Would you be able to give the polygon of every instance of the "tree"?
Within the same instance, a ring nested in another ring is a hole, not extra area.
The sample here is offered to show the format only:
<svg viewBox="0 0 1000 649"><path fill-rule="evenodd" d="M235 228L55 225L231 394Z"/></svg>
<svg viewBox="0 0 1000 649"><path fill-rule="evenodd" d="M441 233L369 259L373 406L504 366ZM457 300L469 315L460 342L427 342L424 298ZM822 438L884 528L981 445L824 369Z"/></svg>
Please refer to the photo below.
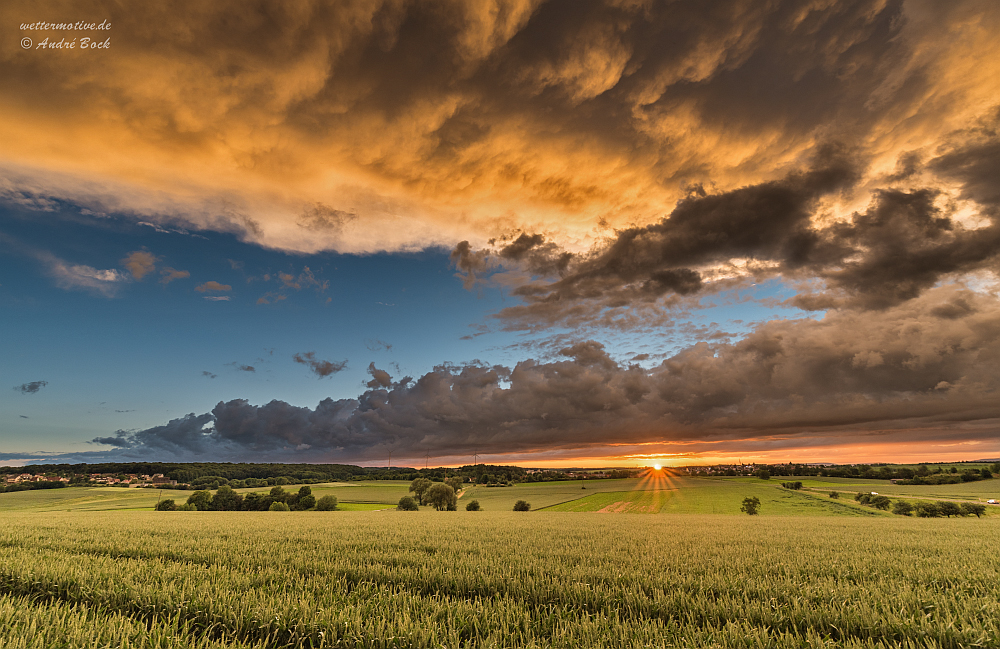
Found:
<svg viewBox="0 0 1000 649"><path fill-rule="evenodd" d="M424 494L424 498L427 504L432 506L438 511L454 511L457 505L457 500L455 491L450 485L443 483L434 483Z"/></svg>
<svg viewBox="0 0 1000 649"><path fill-rule="evenodd" d="M751 497L745 497L742 502L741 511L749 515L758 515L761 504L759 498L755 496Z"/></svg>
<svg viewBox="0 0 1000 649"><path fill-rule="evenodd" d="M869 504L880 510L888 510L890 506L891 502L889 498L883 495L878 495L871 497Z"/></svg>
<svg viewBox="0 0 1000 649"><path fill-rule="evenodd" d="M418 511L419 507L418 502L412 497L408 496L404 496L398 501L397 509L403 511Z"/></svg>
<svg viewBox="0 0 1000 649"><path fill-rule="evenodd" d="M177 509L177 505L173 499L164 499L157 503L155 510L158 511L174 511Z"/></svg>
<svg viewBox="0 0 1000 649"><path fill-rule="evenodd" d="M901 500L897 500L893 505L892 509L892 513L897 515L910 516L912 513L914 508L909 502Z"/></svg>
<svg viewBox="0 0 1000 649"><path fill-rule="evenodd" d="M210 492L206 490L197 490L187 499L187 504L193 505L198 511L206 511L210 509L212 497Z"/></svg>
<svg viewBox="0 0 1000 649"><path fill-rule="evenodd" d="M219 488L211 501L211 509L218 511L238 511L242 509L243 501L243 496L235 491L227 485L219 486Z"/></svg>
<svg viewBox="0 0 1000 649"><path fill-rule="evenodd" d="M427 491L432 485L432 481L426 478L415 478L412 482L409 488L409 491L414 493L420 504L425 504L424 496Z"/></svg>
<svg viewBox="0 0 1000 649"><path fill-rule="evenodd" d="M922 501L915 504L914 511L917 517L937 517L941 515L939 508L935 503L928 501Z"/></svg>
<svg viewBox="0 0 1000 649"><path fill-rule="evenodd" d="M982 516L985 513L986 509L985 505L974 503L962 503L960 507L963 515L974 515L978 518Z"/></svg>
<svg viewBox="0 0 1000 649"><path fill-rule="evenodd" d="M961 514L961 509L955 502L939 501L937 504L941 515L948 517Z"/></svg>
<svg viewBox="0 0 1000 649"><path fill-rule="evenodd" d="M336 497L332 495L323 495L316 503L315 507L317 511L332 511L337 509L338 501Z"/></svg>
<svg viewBox="0 0 1000 649"><path fill-rule="evenodd" d="M307 510L312 508L316 503L316 498L312 495L310 486L302 486L297 495L293 509L298 510Z"/></svg>
<svg viewBox="0 0 1000 649"><path fill-rule="evenodd" d="M980 470L981 479L992 479L992 473L990 469L990 468L985 467Z"/></svg>
<svg viewBox="0 0 1000 649"><path fill-rule="evenodd" d="M287 499L289 494L280 486L275 486L270 490L269 495L272 501L285 502Z"/></svg>
<svg viewBox="0 0 1000 649"><path fill-rule="evenodd" d="M481 511L481 507L478 500L471 500L466 506L466 511Z"/></svg>
<svg viewBox="0 0 1000 649"><path fill-rule="evenodd" d="M272 502L268 510L271 511L290 511L289 506L282 502L276 501Z"/></svg>
<svg viewBox="0 0 1000 649"><path fill-rule="evenodd" d="M762 468L755 471L754 475L758 478L762 480L769 480L771 476L770 471Z"/></svg>
<svg viewBox="0 0 1000 649"><path fill-rule="evenodd" d="M456 476L445 480L445 484L451 486L456 493L463 488L463 478Z"/></svg>
<svg viewBox="0 0 1000 649"><path fill-rule="evenodd" d="M513 508L513 511L530 511L530 504L523 500L517 500Z"/></svg>

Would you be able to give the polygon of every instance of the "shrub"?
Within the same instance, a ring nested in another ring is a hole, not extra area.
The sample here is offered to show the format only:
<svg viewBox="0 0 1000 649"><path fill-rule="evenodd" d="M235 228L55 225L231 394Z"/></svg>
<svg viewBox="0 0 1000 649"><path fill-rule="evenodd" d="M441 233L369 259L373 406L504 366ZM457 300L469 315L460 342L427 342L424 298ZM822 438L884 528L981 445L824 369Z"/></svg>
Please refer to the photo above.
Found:
<svg viewBox="0 0 1000 649"><path fill-rule="evenodd" d="M186 503L178 506L177 507L177 511L196 511L196 507L192 505Z"/></svg>
<svg viewBox="0 0 1000 649"><path fill-rule="evenodd" d="M336 497L332 495L324 495L316 503L315 507L317 511L333 511L337 509L338 501Z"/></svg>
<svg viewBox="0 0 1000 649"><path fill-rule="evenodd" d="M793 482L781 482L783 488L793 490L798 490L802 489L803 483L800 481Z"/></svg>
<svg viewBox="0 0 1000 649"><path fill-rule="evenodd" d="M172 499L164 499L157 503L155 510L158 511L176 511L177 507L176 502Z"/></svg>
<svg viewBox="0 0 1000 649"><path fill-rule="evenodd" d="M417 502L413 497L408 496L404 496L398 501L397 509L403 511L419 511L419 506Z"/></svg>
<svg viewBox="0 0 1000 649"><path fill-rule="evenodd" d="M760 469L755 471L754 475L758 478L762 480L769 480L771 476L770 472L766 469Z"/></svg>
<svg viewBox="0 0 1000 649"><path fill-rule="evenodd" d="M914 508L909 502L901 500L897 500L893 505L892 509L892 513L899 515L908 516L912 514Z"/></svg>
<svg viewBox="0 0 1000 649"><path fill-rule="evenodd" d="M745 497L741 506L741 511L749 515L758 515L761 503L758 497L754 496L755 497Z"/></svg>
<svg viewBox="0 0 1000 649"><path fill-rule="evenodd" d="M835 491L832 491L829 493L829 497L835 499L839 499L839 492Z"/></svg>
<svg viewBox="0 0 1000 649"><path fill-rule="evenodd" d="M275 501L271 504L268 511L291 511L288 505L284 503Z"/></svg>
<svg viewBox="0 0 1000 649"><path fill-rule="evenodd" d="M519 500L514 504L513 511L530 511L530 504L523 500Z"/></svg>
<svg viewBox="0 0 1000 649"><path fill-rule="evenodd" d="M480 503L476 500L471 500L466 506L466 511L481 511Z"/></svg>
<svg viewBox="0 0 1000 649"><path fill-rule="evenodd" d="M916 504L914 508L914 513L919 517L937 517L941 515L939 508L935 503L927 501L921 501Z"/></svg>

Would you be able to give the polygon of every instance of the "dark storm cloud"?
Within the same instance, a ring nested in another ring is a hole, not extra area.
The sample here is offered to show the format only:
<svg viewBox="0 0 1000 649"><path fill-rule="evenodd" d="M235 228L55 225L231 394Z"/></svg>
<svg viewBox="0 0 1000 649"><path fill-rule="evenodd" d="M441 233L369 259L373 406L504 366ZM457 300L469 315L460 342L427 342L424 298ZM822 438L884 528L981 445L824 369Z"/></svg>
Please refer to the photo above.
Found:
<svg viewBox="0 0 1000 649"><path fill-rule="evenodd" d="M822 281L821 288L807 287L789 303L804 309L823 309L838 306L880 310L916 297L940 281L998 267L1000 256L1000 194L988 183L1000 170L1000 141L993 120L986 120L970 133L955 134L945 153L920 164L909 160L915 171L959 182L961 195L976 202L981 217L978 223L963 222L945 191L931 187L874 188L869 206L843 220L822 219L823 200L855 185L864 165L850 153L832 146L819 151L809 171L791 173L782 179L712 195L697 187L658 223L617 231L614 237L585 254L570 254L546 243L543 236L522 233L510 243L496 241L491 249L475 250L464 241L451 255L469 285L489 278L501 268L521 269L526 274L512 292L524 301L497 314L509 328L535 329L555 324L629 327L627 312L656 303L668 308L683 297L732 287L736 281L780 276L792 281ZM733 260L746 260L739 268L732 265Z"/></svg>
<svg viewBox="0 0 1000 649"><path fill-rule="evenodd" d="M293 357L294 362L308 366L310 370L320 378L328 377L345 369L347 365L347 360L336 362L324 360L316 359L316 352L306 352L304 353L296 353Z"/></svg>
<svg viewBox="0 0 1000 649"><path fill-rule="evenodd" d="M35 381L22 384L13 388L15 391L19 391L23 394L33 394L39 392L44 387L48 385L47 381L41 380L43 381Z"/></svg>
<svg viewBox="0 0 1000 649"><path fill-rule="evenodd" d="M484 365L440 366L413 381L408 378L394 382L389 374L371 364L369 388L356 399L324 400L315 408L297 407L277 400L257 407L242 399L219 403L211 413L172 421L166 426L104 439L122 448L150 447L180 453L249 458L273 453L306 459L363 459L385 454L417 457L428 451L440 454L529 452L556 449L585 449L632 443L729 441L732 445L789 443L808 445L819 439L852 442L891 428L894 442L920 438L953 439L992 438L983 424L1000 417L995 394L1000 385L1000 310L995 301L957 285L933 289L903 304L876 312L830 311L825 318L765 322L740 342L697 343L647 369L611 358L600 343L584 340L563 348L552 361L525 360L512 367ZM202 432L202 425L214 419L214 428Z"/></svg>

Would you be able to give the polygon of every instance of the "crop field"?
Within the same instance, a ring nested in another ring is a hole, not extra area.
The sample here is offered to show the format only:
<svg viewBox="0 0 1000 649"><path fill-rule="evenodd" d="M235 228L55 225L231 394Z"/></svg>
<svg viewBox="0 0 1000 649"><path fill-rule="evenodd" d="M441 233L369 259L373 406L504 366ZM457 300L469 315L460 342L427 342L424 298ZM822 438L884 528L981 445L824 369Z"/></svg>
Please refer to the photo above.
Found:
<svg viewBox="0 0 1000 649"><path fill-rule="evenodd" d="M104 512L5 512L0 515L0 633L5 647L946 647L1000 647L1000 517L948 519L691 515L663 516L547 512L156 512L112 511Z"/></svg>

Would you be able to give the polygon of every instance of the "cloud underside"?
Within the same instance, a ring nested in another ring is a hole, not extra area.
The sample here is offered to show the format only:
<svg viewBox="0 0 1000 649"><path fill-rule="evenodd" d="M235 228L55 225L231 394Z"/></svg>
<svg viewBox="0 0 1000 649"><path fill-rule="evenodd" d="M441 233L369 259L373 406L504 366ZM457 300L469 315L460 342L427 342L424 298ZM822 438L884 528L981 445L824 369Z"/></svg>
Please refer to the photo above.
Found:
<svg viewBox="0 0 1000 649"><path fill-rule="evenodd" d="M736 344L695 344L651 368L615 362L598 342L584 341L561 350L561 359L548 362L525 360L514 366L439 366L413 382L408 376L394 382L388 373L371 365L369 388L356 400L324 400L315 408L297 407L281 401L256 406L242 399L219 403L212 412L174 420L163 426L94 441L115 445L124 453L141 456L259 459L286 456L302 460L371 460L391 453L397 457L483 453L500 454L602 449L650 444L723 443L730 449L935 440L995 443L995 422L999 418L1000 310L995 300L949 284L904 304L878 312L832 311L822 320L770 321Z"/></svg>
<svg viewBox="0 0 1000 649"><path fill-rule="evenodd" d="M70 0L63 12L106 15L115 27L115 50L102 58L100 76L89 58L28 55L13 38L0 45L7 92L0 101L4 196L36 206L56 197L108 211L133 213L146 222L230 231L271 248L309 252L325 249L353 252L415 249L467 240L477 244L517 229L543 233L567 250L586 250L614 228L646 225L669 213L695 183L720 192L786 177L825 142L840 141L857 148L868 169L846 190L846 203L870 190L870 181L920 152L933 152L948 135L987 113L1000 95L1000 60L987 55L1000 32L1000 10L993 1L861 0L767 3L720 0L688 4L577 0L431 3L361 0L346 5L300 4L252 10L237 2L214 2L180 12L151 3L125 9L87 0ZM4 25L31 21L32 3L8 1L0 10ZM129 267L140 277L148 266L137 260Z"/></svg>

